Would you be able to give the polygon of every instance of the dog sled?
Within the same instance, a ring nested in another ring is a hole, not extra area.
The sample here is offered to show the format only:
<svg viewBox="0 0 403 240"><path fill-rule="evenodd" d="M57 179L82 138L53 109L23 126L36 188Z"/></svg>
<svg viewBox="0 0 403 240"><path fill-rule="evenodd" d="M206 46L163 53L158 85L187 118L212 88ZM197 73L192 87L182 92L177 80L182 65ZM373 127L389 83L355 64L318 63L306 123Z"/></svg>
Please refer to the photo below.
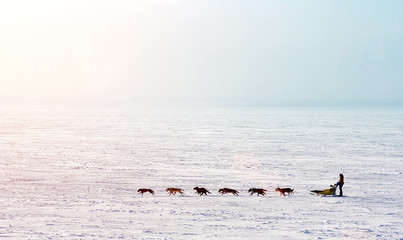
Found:
<svg viewBox="0 0 403 240"><path fill-rule="evenodd" d="M337 185L335 183L334 185L330 185L330 188L322 190L315 190L311 191L311 194L317 194L319 196L326 196L330 195L334 196L336 192Z"/></svg>

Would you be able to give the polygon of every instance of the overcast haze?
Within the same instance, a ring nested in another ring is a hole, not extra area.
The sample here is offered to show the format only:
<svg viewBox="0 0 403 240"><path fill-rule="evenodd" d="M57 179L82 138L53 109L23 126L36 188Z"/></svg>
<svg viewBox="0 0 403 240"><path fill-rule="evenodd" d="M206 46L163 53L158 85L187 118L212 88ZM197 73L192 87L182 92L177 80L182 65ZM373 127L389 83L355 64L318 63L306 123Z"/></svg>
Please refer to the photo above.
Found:
<svg viewBox="0 0 403 240"><path fill-rule="evenodd" d="M403 43L403 1L215 1L183 1L0 1L0 100L4 103L32 101L45 102L96 102L133 103L144 101L170 101L272 105L295 104L343 105L356 104L372 104L403 105Z"/></svg>

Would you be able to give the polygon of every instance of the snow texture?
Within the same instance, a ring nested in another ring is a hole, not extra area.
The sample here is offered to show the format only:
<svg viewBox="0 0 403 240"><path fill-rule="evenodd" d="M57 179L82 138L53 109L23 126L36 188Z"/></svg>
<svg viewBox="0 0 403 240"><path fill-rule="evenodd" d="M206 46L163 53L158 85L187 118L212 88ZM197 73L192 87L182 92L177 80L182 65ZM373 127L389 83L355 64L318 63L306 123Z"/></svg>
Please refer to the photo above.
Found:
<svg viewBox="0 0 403 240"><path fill-rule="evenodd" d="M251 108L135 110L119 109L8 108L3 106L0 110L0 237L8 239L255 239L403 239L403 202L402 198L403 174L403 111L398 109L336 109L332 110L314 109L279 109ZM310 190L324 189L337 182L339 173L345 176L344 197L320 197L310 194ZM184 188L185 196L167 196L166 187ZM266 196L249 196L247 190L252 187L268 189ZM283 197L274 190L278 187L294 187L294 195ZM218 189L224 187L234 188L240 192L239 196L217 194ZM213 193L208 196L199 196L194 193L194 186L205 187ZM153 188L155 196L146 193L142 196L137 194L138 188Z"/></svg>

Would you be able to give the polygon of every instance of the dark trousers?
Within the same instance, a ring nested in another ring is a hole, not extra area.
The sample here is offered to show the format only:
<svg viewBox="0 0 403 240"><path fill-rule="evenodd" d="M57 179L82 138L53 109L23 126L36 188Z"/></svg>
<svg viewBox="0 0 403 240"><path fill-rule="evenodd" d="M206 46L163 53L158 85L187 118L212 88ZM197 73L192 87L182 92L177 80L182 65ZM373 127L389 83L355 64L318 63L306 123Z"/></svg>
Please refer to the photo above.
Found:
<svg viewBox="0 0 403 240"><path fill-rule="evenodd" d="M343 193L342 189L343 185L339 185L339 196L343 196Z"/></svg>

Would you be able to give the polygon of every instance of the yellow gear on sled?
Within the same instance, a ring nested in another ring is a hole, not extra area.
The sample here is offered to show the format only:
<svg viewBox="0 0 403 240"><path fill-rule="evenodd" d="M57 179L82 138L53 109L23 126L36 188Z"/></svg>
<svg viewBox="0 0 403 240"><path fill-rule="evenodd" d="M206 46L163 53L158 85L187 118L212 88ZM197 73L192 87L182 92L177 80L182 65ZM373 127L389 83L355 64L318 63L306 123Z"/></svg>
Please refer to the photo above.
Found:
<svg viewBox="0 0 403 240"><path fill-rule="evenodd" d="M336 187L332 185L331 184L331 188L323 190L316 190L310 191L317 194L318 195L334 195L336 190Z"/></svg>

